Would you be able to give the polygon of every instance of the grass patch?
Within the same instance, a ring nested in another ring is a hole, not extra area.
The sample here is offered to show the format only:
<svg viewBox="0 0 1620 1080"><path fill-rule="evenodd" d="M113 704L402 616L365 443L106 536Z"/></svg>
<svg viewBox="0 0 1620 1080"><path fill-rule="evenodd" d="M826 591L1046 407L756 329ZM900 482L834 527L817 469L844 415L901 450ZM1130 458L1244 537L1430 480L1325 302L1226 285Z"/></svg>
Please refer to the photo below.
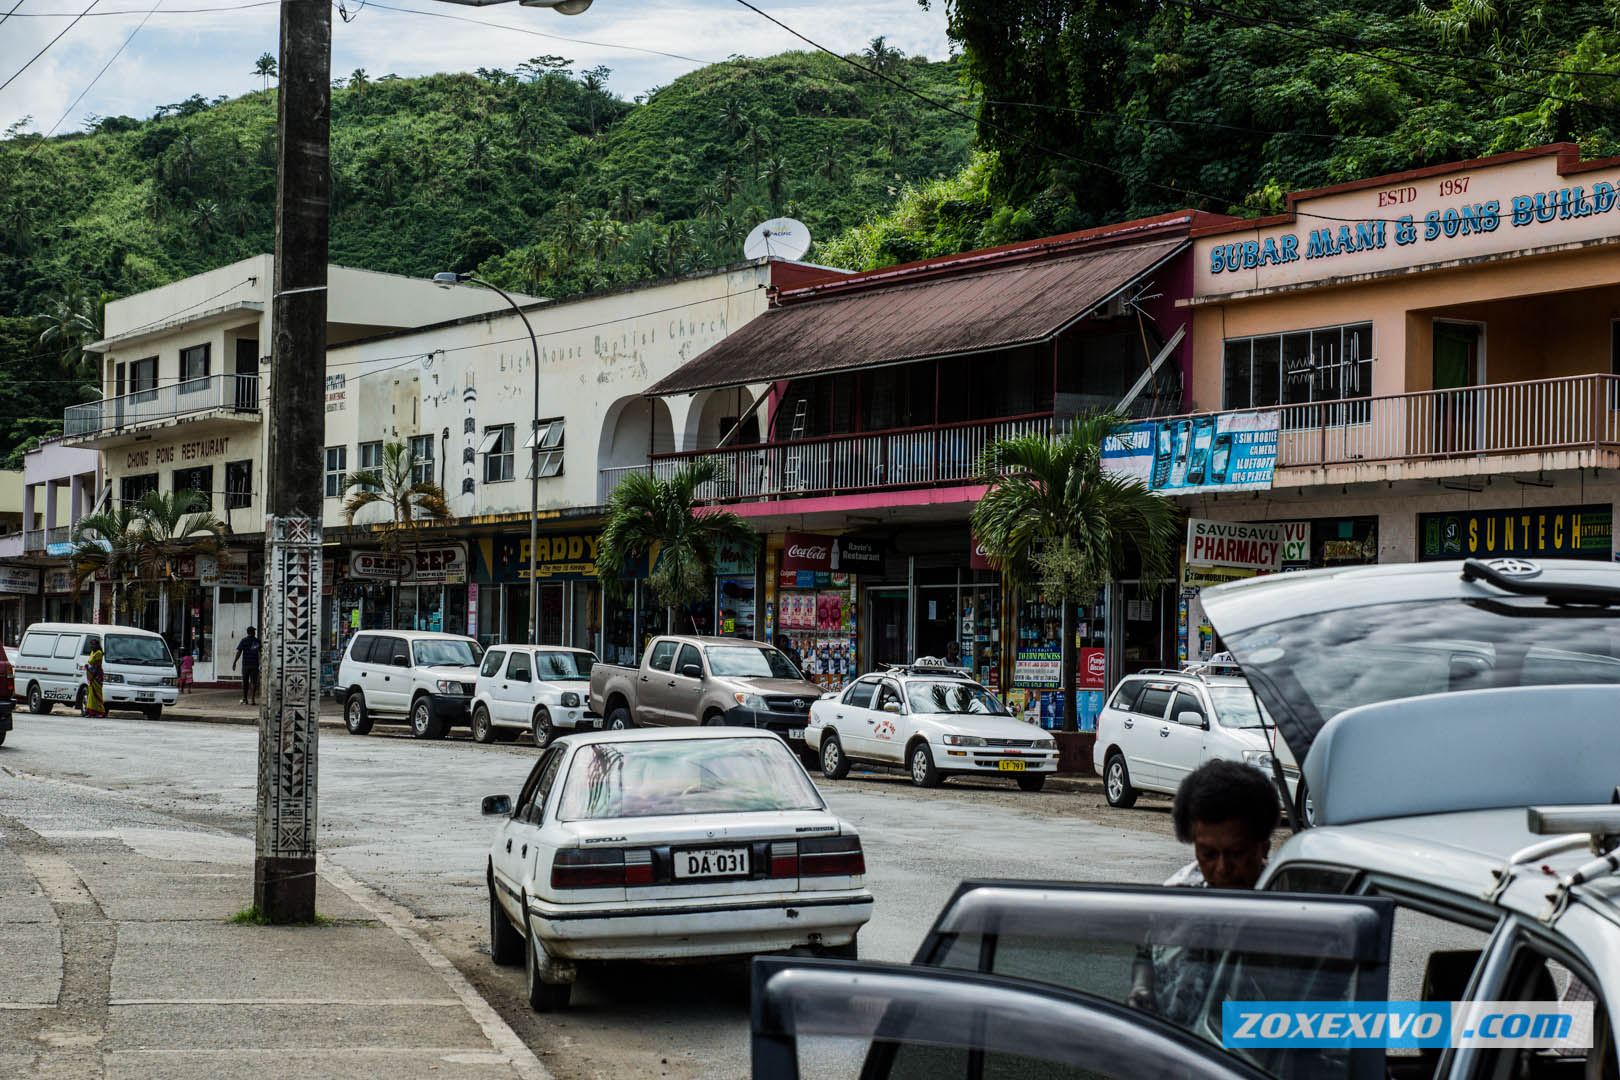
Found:
<svg viewBox="0 0 1620 1080"><path fill-rule="evenodd" d="M276 923L255 905L251 905L233 915L228 922L239 925L263 926L278 925L315 926L330 926L335 925L333 920L317 913L311 921L281 924Z"/></svg>

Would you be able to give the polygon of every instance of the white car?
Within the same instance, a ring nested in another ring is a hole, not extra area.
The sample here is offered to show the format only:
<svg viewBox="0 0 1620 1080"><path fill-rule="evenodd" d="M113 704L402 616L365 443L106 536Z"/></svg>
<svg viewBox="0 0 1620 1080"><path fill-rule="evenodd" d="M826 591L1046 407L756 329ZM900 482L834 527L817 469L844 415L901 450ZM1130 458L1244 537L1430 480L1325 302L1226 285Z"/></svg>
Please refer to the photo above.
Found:
<svg viewBox="0 0 1620 1080"><path fill-rule="evenodd" d="M853 959L858 931L870 919L873 899L863 885L864 855L856 830L831 813L787 744L769 731L723 728L598 732L561 737L537 760L517 798L490 796L483 799L483 813L504 815L494 838L487 870L492 958L499 964L526 963L529 1004L541 1012L565 1007L580 962L623 959L672 960L730 957L803 948Z"/></svg>
<svg viewBox="0 0 1620 1080"><path fill-rule="evenodd" d="M1022 791L1039 791L1058 765L1056 742L1048 733L1010 715L999 698L956 668L912 665L864 676L839 693L827 694L813 704L805 733L806 745L818 754L824 776L842 780L853 762L906 768L917 786L934 787L951 775L1013 775Z"/></svg>
<svg viewBox="0 0 1620 1080"><path fill-rule="evenodd" d="M470 724L470 708L482 653L479 645L471 638L435 632L391 631L368 631L355 634L341 661L333 694L343 705L346 729L352 734L367 735L378 718L407 720L416 738L442 739L451 726Z"/></svg>
<svg viewBox="0 0 1620 1080"><path fill-rule="evenodd" d="M177 665L164 638L150 631L125 626L41 622L28 627L14 656L14 691L26 700L30 711L37 714L49 713L55 702L83 709L87 698L86 666L93 649L103 648L103 696L106 709L140 711L149 719L158 720L165 705L173 705L178 701Z"/></svg>
<svg viewBox="0 0 1620 1080"><path fill-rule="evenodd" d="M580 649L522 645L492 646L486 653L478 674L472 707L472 729L474 740L483 743L513 738L528 730L537 748L546 748L558 732L600 727L600 717L588 709L590 671L598 659L593 652Z"/></svg>

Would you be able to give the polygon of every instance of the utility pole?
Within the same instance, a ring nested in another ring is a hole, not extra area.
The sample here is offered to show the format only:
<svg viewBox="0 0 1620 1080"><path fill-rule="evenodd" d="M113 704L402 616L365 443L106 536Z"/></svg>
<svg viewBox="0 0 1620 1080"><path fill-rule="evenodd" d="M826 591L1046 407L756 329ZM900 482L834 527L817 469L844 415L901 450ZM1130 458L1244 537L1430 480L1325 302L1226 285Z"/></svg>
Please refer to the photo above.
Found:
<svg viewBox="0 0 1620 1080"><path fill-rule="evenodd" d="M266 551L261 623L264 677L260 724L254 906L274 923L311 922L315 916L319 662L319 610L321 589L323 401L327 314L331 7L328 0L281 0L277 184L270 380L269 427L265 529Z"/></svg>

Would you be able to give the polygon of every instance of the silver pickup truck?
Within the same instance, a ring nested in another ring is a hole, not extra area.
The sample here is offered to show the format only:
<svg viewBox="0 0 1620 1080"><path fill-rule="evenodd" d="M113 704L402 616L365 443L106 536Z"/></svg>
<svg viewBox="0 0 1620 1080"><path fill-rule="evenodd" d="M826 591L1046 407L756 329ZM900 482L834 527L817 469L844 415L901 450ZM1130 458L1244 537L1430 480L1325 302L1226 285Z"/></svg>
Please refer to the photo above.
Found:
<svg viewBox="0 0 1620 1080"><path fill-rule="evenodd" d="M785 737L795 749L801 749L810 706L821 694L820 688L804 679L788 658L772 645L743 639L678 635L657 637L650 642L639 667L598 663L591 670L590 703L609 729L645 726L735 725L768 729Z"/></svg>

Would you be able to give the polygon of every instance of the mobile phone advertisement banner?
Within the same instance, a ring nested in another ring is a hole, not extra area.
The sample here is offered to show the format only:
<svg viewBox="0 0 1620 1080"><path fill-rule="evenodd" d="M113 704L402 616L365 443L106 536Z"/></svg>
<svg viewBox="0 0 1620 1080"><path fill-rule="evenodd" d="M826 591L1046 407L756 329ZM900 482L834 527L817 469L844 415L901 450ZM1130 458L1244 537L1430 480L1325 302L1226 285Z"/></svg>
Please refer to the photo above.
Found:
<svg viewBox="0 0 1620 1080"><path fill-rule="evenodd" d="M1102 461L1104 469L1139 480L1154 490L1181 493L1264 490L1271 489L1276 462L1281 415L1275 409L1249 411L1128 423L1104 442Z"/></svg>

